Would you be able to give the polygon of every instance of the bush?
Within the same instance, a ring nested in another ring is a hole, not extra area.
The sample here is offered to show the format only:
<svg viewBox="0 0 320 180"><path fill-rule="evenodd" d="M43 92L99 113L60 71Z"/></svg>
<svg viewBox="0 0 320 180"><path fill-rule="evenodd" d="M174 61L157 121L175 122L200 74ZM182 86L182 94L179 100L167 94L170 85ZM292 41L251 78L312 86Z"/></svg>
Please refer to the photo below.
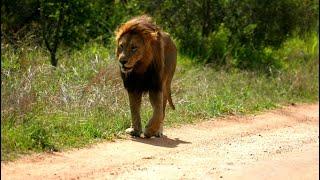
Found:
<svg viewBox="0 0 320 180"><path fill-rule="evenodd" d="M159 23L161 24L176 37L179 42L181 52L196 58L202 62L211 63L232 65L236 67L254 69L282 68L281 62L272 53L275 49L280 47L287 39L297 35L302 36L318 29L318 13L319 5L317 1L313 0L308 1L298 0L286 0L280 1L274 0L270 1L256 0L246 0L242 1L234 0L227 0L177 1L173 2L164 0L158 3L142 3L153 7L146 11L155 16Z"/></svg>
<svg viewBox="0 0 320 180"><path fill-rule="evenodd" d="M225 27L224 24L221 24L218 30L209 34L209 35L205 40L206 53L205 62L214 62L215 64L224 65L226 64L226 58L225 58L228 52L229 44L229 39L231 35L231 33L228 28Z"/></svg>

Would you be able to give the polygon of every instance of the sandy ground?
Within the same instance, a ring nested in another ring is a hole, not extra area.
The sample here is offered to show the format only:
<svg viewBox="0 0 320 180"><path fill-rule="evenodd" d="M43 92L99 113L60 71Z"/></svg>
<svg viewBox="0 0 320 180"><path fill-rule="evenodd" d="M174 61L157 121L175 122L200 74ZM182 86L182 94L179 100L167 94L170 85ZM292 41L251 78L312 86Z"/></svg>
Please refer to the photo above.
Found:
<svg viewBox="0 0 320 180"><path fill-rule="evenodd" d="M98 144L88 148L50 154L45 153L26 156L13 162L1 162L1 179L8 179L129 179L261 179L318 179L319 171L319 104L311 105L297 105L266 112L258 115L244 116L234 116L212 120L192 125L187 125L177 128L165 129L165 137L148 139L136 138L131 138Z"/></svg>

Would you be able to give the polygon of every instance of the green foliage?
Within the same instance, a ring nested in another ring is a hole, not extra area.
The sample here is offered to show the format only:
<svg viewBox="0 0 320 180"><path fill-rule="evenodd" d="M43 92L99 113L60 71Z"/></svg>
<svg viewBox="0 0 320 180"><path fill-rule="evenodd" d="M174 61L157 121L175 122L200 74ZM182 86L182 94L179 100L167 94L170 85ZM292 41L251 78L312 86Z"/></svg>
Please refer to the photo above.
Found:
<svg viewBox="0 0 320 180"><path fill-rule="evenodd" d="M107 40L111 36L110 31L112 33L113 27L107 26L110 24L106 23L112 14L113 1L87 1L83 0L59 1L55 0L47 1L47 0L41 2L42 17L44 21L44 29L46 34L56 34L49 31L54 31L57 25L56 24L59 20L62 14L62 27L59 32L59 36L64 45L74 47L79 47L85 42L91 39L98 38L100 35L103 40ZM109 31L107 34L106 31Z"/></svg>
<svg viewBox="0 0 320 180"><path fill-rule="evenodd" d="M108 6L112 6L113 2L111 1L108 2L104 1L88 1L90 2L84 0L80 1L76 0L66 1L61 1L53 0L49 1L41 1L40 10L42 24L43 37L45 44L51 55L51 64L56 67L57 61L55 55L57 51L57 47L62 43L66 46L79 48L81 46L86 42L91 39L97 38L101 35L102 40L105 40L110 37L110 33L105 33L105 29L109 29L106 27L108 18L108 13L110 13Z"/></svg>
<svg viewBox="0 0 320 180"><path fill-rule="evenodd" d="M222 65L226 65L225 62L226 64L225 58L228 52L229 45L228 42L231 35L231 33L228 29L224 27L224 24L221 24L217 31L215 31L209 34L210 35L206 38L205 47L206 55L205 60L206 58L207 62L214 62L217 64Z"/></svg>
<svg viewBox="0 0 320 180"><path fill-rule="evenodd" d="M14 10L14 8L22 9L20 2L12 1L4 2L1 9L4 16L2 16L2 34L8 43L16 44L17 39L21 38L22 40L27 35L24 32L24 36L15 37L15 35L26 27L30 29L38 29L30 32L37 38L37 42L40 38L40 42L44 42L45 46L50 53L51 59L51 64L55 66L57 65L57 59L56 54L59 47L79 48L90 40L96 40L105 44L109 43L109 38L113 35L113 31L118 23L113 20L118 18L117 17L114 12L118 8L114 8L114 2L101 0L97 1L72 0L68 1L54 0L28 0L21 2L25 7L27 13L22 14L18 11Z"/></svg>
<svg viewBox="0 0 320 180"><path fill-rule="evenodd" d="M40 17L39 11L37 9L39 6L39 1L33 0L19 0L21 1L13 0L2 0L1 3L1 42L5 41L7 43L14 44L18 44L21 39L27 36L33 35L39 33L38 28L39 30L39 25L33 23L36 21L39 21Z"/></svg>
<svg viewBox="0 0 320 180"><path fill-rule="evenodd" d="M302 0L286 0L280 1L274 0L270 1L256 0L246 0L242 1L232 0L202 0L200 1L161 1L157 3L151 3L147 1L143 1L142 9L153 15L164 28L172 33L179 42L181 52L206 62L214 63L218 65L226 64L241 68L260 69L281 69L281 59L278 59L264 49L274 49L279 48L286 39L298 34L302 36L318 29L318 13L319 5L317 1L313 0L304 1ZM150 9L145 9L144 6L151 7Z"/></svg>
<svg viewBox="0 0 320 180"><path fill-rule="evenodd" d="M298 35L302 37L311 32L318 31L318 17L319 3L315 0L284 0L280 1L248 0L241 1L235 0L204 0L190 1L180 0L174 1L164 0L160 1L136 0L125 1L99 0L95 1L75 0L66 1L56 0L24 0L20 1L4 1L1 9L2 15L2 35L6 41L14 43L18 40L15 36L23 37L29 34L19 32L29 32L44 42L51 55L51 64L56 65L56 53L59 46L64 47L79 48L88 41L93 40L100 41L109 48L114 31L118 25L134 16L147 13L154 17L157 22L167 31L173 35L179 45L180 52L207 63L214 63L218 66L224 65L242 68L259 69L282 68L280 60L267 53L265 49L278 49L286 39Z"/></svg>

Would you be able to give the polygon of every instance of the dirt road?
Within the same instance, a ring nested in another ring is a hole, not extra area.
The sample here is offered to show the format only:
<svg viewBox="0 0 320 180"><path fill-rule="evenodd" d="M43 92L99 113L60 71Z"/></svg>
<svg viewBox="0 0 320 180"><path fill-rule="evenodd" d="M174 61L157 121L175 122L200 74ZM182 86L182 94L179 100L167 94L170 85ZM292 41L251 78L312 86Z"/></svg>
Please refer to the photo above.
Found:
<svg viewBox="0 0 320 180"><path fill-rule="evenodd" d="M319 173L319 104L312 105L302 105L286 107L281 109L266 112L261 114L242 117L236 116L213 120L193 125L188 125L177 128L165 129L166 137L160 138L144 139L140 138L121 140L99 144L90 148L50 154L40 154L25 157L14 162L1 163L1 178L6 179L125 179L228 179L318 179Z"/></svg>

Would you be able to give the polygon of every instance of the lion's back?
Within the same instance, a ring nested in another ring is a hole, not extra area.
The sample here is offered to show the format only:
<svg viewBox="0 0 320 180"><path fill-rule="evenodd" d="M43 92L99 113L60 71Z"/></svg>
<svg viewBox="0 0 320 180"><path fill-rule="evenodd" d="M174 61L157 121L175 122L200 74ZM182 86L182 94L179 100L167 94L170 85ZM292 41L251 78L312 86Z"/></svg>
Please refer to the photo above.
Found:
<svg viewBox="0 0 320 180"><path fill-rule="evenodd" d="M173 76L174 70L175 72L177 57L177 49L174 43L169 34L164 32L162 36L163 36L164 48L164 55L165 73L169 75L169 76Z"/></svg>

